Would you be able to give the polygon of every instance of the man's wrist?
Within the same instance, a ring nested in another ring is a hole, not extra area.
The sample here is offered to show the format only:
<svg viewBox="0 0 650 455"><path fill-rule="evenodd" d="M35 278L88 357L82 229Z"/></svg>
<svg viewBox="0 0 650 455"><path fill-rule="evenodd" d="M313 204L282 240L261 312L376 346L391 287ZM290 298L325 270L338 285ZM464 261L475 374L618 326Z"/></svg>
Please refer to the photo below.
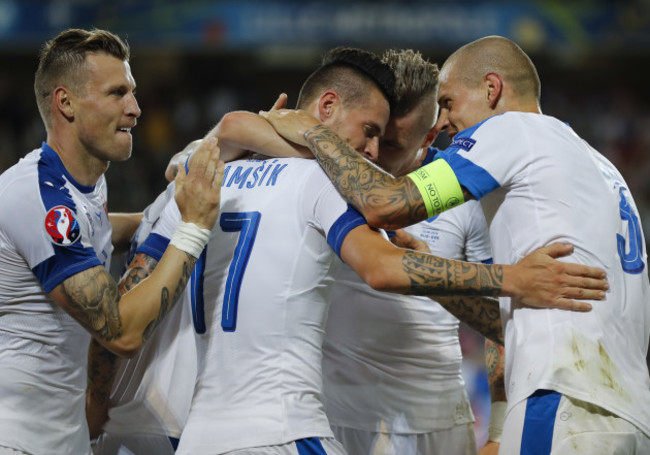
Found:
<svg viewBox="0 0 650 455"><path fill-rule="evenodd" d="M205 246L209 242L211 230L201 228L194 223L181 221L180 222L169 243L180 250L185 252L196 258L199 258Z"/></svg>
<svg viewBox="0 0 650 455"><path fill-rule="evenodd" d="M503 401L496 401L491 403L491 412L489 420L488 429L488 441L500 442L503 431L503 426L505 418L507 407L507 402Z"/></svg>

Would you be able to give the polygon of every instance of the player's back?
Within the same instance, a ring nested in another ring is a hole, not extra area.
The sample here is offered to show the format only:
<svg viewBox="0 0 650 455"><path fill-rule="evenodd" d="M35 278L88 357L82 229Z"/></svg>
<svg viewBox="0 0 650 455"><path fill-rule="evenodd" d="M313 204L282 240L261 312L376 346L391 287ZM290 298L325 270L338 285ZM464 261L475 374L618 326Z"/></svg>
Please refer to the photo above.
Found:
<svg viewBox="0 0 650 455"><path fill-rule="evenodd" d="M179 453L220 453L246 447L280 444L307 437L329 437L331 433L321 404L321 347L333 270L341 263L334 252L348 228L345 223L347 207L315 161L298 159L232 162L226 167L222 188L221 212L210 241L196 269L193 314L198 343L199 377L189 419L181 438Z"/></svg>
<svg viewBox="0 0 650 455"><path fill-rule="evenodd" d="M324 345L323 369L326 411L331 425L373 431L380 427L385 431L405 434L429 432L433 430L471 422L473 418L461 373L462 355L458 337L459 321L437 303L426 297L402 295L373 290L348 266L344 265L339 272L333 289ZM492 260L485 218L477 201L470 201L438 216L406 228L407 232L427 242L432 253L445 258L475 262Z"/></svg>

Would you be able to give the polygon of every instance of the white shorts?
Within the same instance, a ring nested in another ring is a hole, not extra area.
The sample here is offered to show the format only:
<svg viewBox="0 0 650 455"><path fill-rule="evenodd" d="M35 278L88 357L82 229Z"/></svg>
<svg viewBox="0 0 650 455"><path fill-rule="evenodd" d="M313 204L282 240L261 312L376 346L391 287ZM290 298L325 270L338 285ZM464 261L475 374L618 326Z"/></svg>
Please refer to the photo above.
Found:
<svg viewBox="0 0 650 455"><path fill-rule="evenodd" d="M31 453L25 452L21 450L11 448L4 446L0 446L0 455L32 455ZM89 454L87 455L91 455L93 454L89 452Z"/></svg>
<svg viewBox="0 0 650 455"><path fill-rule="evenodd" d="M174 455L175 449L174 441L177 445L178 441L170 438L164 435L146 434L127 434L129 435L103 433L92 445L93 455Z"/></svg>
<svg viewBox="0 0 650 455"><path fill-rule="evenodd" d="M273 446L257 447L237 450L226 453L228 455L347 455L342 445L333 438L323 438L313 437L298 440L285 444Z"/></svg>
<svg viewBox="0 0 650 455"><path fill-rule="evenodd" d="M433 431L428 433L412 434L388 433L361 430L344 427L332 426L335 437L340 441L350 455L476 455L477 451L476 442L473 424L469 423L447 429Z"/></svg>
<svg viewBox="0 0 650 455"><path fill-rule="evenodd" d="M0 455L30 455L29 453L3 446L0 446Z"/></svg>
<svg viewBox="0 0 650 455"><path fill-rule="evenodd" d="M500 446L499 455L571 455L575 454L604 455L623 455L650 454L650 438L632 424L593 404L585 402L548 390L538 390L526 400L514 405L505 417L502 440Z"/></svg>

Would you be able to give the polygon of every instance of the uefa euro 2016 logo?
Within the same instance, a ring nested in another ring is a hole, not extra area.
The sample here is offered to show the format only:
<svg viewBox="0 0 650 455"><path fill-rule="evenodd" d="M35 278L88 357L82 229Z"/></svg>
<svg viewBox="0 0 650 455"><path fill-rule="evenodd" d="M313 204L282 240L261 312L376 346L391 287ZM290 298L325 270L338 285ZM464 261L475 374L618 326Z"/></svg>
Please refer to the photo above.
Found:
<svg viewBox="0 0 650 455"><path fill-rule="evenodd" d="M64 206L56 206L49 210L45 219L45 227L47 232L52 239L54 243L63 246L67 246L76 242L80 237L80 228L72 210Z"/></svg>

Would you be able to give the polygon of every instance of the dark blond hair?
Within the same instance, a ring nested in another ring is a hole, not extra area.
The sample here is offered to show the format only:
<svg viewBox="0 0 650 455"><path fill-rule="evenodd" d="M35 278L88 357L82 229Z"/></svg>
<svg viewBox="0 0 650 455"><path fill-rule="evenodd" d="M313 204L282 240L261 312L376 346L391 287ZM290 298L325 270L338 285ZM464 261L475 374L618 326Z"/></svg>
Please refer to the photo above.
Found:
<svg viewBox="0 0 650 455"><path fill-rule="evenodd" d="M423 102L436 102L438 90L439 70L437 64L429 62L419 52L409 49L397 50L391 49L384 52L382 56L382 61L388 64L392 69L395 75L394 105L392 107L391 116L402 117L411 112Z"/></svg>
<svg viewBox="0 0 650 455"><path fill-rule="evenodd" d="M89 31L81 29L69 29L62 32L44 45L39 55L39 63L35 76L34 89L39 112L46 126L50 126L51 120L50 104L54 89L61 85L72 87L79 86L83 79L82 71L87 53L104 53L115 57L123 61L128 61L130 56L129 46L116 35L108 31L95 29Z"/></svg>

